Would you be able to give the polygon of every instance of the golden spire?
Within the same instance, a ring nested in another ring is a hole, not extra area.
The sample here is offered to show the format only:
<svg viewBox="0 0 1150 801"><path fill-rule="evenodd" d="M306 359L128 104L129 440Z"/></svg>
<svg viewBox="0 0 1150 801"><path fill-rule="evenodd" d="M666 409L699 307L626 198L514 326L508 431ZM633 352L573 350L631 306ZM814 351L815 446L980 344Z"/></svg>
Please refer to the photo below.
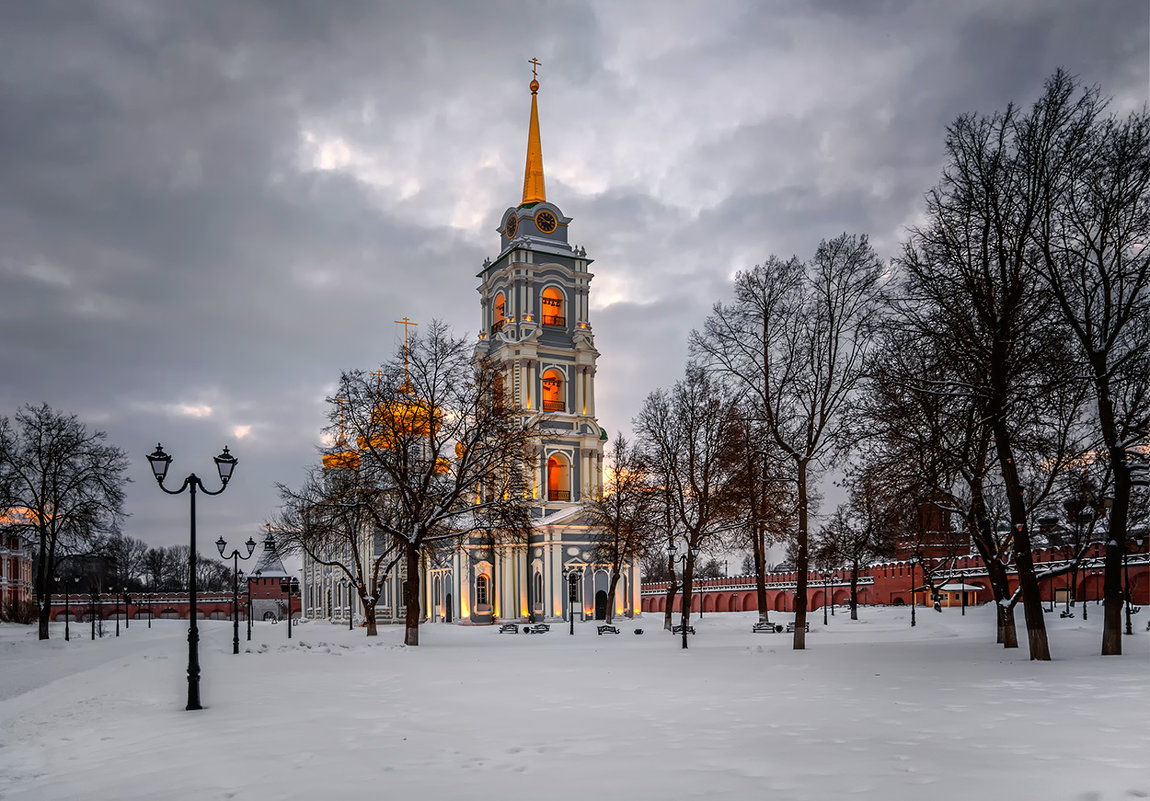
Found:
<svg viewBox="0 0 1150 801"><path fill-rule="evenodd" d="M523 193L522 205L546 201L541 143L539 129L537 102L539 83L537 79L537 68L541 63L534 57L528 62L533 64L533 79L530 85L532 96L528 143Z"/></svg>

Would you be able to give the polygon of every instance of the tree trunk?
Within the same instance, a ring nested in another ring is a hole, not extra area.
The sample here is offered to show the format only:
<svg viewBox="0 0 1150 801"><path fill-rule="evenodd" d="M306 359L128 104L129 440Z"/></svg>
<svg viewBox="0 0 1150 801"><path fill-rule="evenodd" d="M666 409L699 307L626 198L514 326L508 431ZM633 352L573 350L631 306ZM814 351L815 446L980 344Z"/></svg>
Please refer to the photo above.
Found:
<svg viewBox="0 0 1150 801"><path fill-rule="evenodd" d="M364 612L366 624L366 636L371 637L378 635L376 616L375 602L369 603L366 599L361 596L361 601L364 607Z"/></svg>
<svg viewBox="0 0 1150 801"><path fill-rule="evenodd" d="M807 601L807 583L809 564L808 544L809 540L808 531L809 518L808 511L807 466L806 461L799 461L797 465L798 515L798 527L796 557L796 594L794 607L795 619L795 628L793 642L793 650L805 650L805 636Z"/></svg>
<svg viewBox="0 0 1150 801"><path fill-rule="evenodd" d="M769 622L765 575L766 566L765 561L765 523L759 523L753 534L753 554L756 576L756 603L760 622Z"/></svg>
<svg viewBox="0 0 1150 801"><path fill-rule="evenodd" d="M420 600L420 563L418 550L408 544L406 549L407 577L404 588L404 594L406 607L404 644L410 646L419 646Z"/></svg>
<svg viewBox="0 0 1150 801"><path fill-rule="evenodd" d="M1000 411L993 418L996 449L1005 484L1012 525L1014 529L1014 544L1015 560L1027 629L1030 660L1047 661L1051 659L1039 588L1035 572L1025 503L1016 465L1013 460L1012 439L1006 424L1004 413ZM1000 390L999 396L1004 398L1005 392Z"/></svg>
<svg viewBox="0 0 1150 801"><path fill-rule="evenodd" d="M668 556L669 583L666 598L664 624L665 631L673 631L673 603L678 591L678 585L675 577L674 562L672 558Z"/></svg>
<svg viewBox="0 0 1150 801"><path fill-rule="evenodd" d="M998 641L1003 644L1004 648L1018 648L1017 630L1014 615L1014 605L1008 602L996 602L998 623Z"/></svg>
<svg viewBox="0 0 1150 801"><path fill-rule="evenodd" d="M851 575L850 602L851 612L850 619L858 621L858 590L859 560L852 561Z"/></svg>
<svg viewBox="0 0 1150 801"><path fill-rule="evenodd" d="M47 533L42 530L39 537L39 559L36 567L37 573L35 585L38 608L38 639L43 640L49 639L49 628L54 572L51 567L54 561L54 547L49 547L50 539Z"/></svg>
<svg viewBox="0 0 1150 801"><path fill-rule="evenodd" d="M605 616L605 624L612 624L615 605L615 601L616 589L619 578L619 571L616 566L612 572L608 590L607 601L607 606Z"/></svg>

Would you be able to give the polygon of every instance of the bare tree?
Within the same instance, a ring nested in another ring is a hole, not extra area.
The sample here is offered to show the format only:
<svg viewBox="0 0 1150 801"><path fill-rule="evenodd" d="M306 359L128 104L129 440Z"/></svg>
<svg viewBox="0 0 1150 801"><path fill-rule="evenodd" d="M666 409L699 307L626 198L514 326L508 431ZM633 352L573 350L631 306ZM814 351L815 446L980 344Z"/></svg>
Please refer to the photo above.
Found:
<svg viewBox="0 0 1150 801"><path fill-rule="evenodd" d="M1031 510L1023 467L1025 454L1047 449L1072 450L1055 442L1073 429L1080 407L1081 383L1065 346L1067 335L1056 315L1055 298L1036 276L1037 252L1033 240L1051 198L1050 176L1072 167L1074 149L1062 145L1081 134L1090 105L1089 99L1047 94L1025 113L1012 106L991 116L962 115L950 126L946 144L949 162L939 185L927 195L927 223L913 231L901 261L908 278L902 312L921 337L936 338L939 351L948 354L950 390L967 395L989 427L990 443L1005 492L1031 659L1048 660L1050 655L1032 553ZM1044 466L1047 486L1065 463ZM1048 399L1057 394L1067 403L1050 404Z"/></svg>
<svg viewBox="0 0 1150 801"><path fill-rule="evenodd" d="M305 553L313 562L340 571L355 588L364 610L367 636L377 636L376 604L381 597L388 575L404 554L397 541L374 535L376 517L389 514L389 500L386 491L377 486L368 474L360 471L356 460L340 459L329 459L323 469L313 468L302 486L294 489L278 484L282 504L281 511L271 527L276 533L276 549L281 555Z"/></svg>
<svg viewBox="0 0 1150 801"><path fill-rule="evenodd" d="M1124 118L1098 119L1104 107L1095 89L1082 90L1073 78L1060 70L1048 81L1042 104L1066 120L1053 137L1041 137L1041 129L1026 128L1021 148L1055 150L1067 166L1044 173L1039 190L1044 200L1033 237L1042 254L1036 264L1056 300L1057 306L1078 347L1078 356L1092 384L1099 432L1113 479L1104 575L1105 607L1101 654L1121 654L1122 562L1130 525L1131 455L1150 438L1150 116L1145 109Z"/></svg>
<svg viewBox="0 0 1150 801"><path fill-rule="evenodd" d="M101 534L113 532L123 517L123 486L129 479L124 476L128 461L122 449L106 444L103 431L91 431L73 415L67 415L44 404L37 407L28 405L16 414L14 424L0 416L0 483L9 488L8 505L21 511L13 525L22 537L33 544L35 552L35 590L39 611L39 639L48 639L51 602L59 562L69 554L89 551L89 543Z"/></svg>
<svg viewBox="0 0 1150 801"><path fill-rule="evenodd" d="M548 418L510 407L503 393L498 366L487 359L474 360L469 341L452 336L444 324L435 321L379 371L343 373L337 395L345 401L330 404L330 430L343 427L357 454L354 502L346 492L335 495L344 503L358 503L373 534L387 538L386 551L395 548L401 575L405 573L406 645L419 645L420 567L427 554L453 546L463 538L493 527L524 540L531 526L527 456L543 430ZM300 492L286 495L292 518L306 524L313 494ZM359 592L367 593L366 581Z"/></svg>
<svg viewBox="0 0 1150 801"><path fill-rule="evenodd" d="M692 582L698 553L740 526L743 510L742 485L738 477L741 465L731 446L737 439L738 419L731 396L717 380L700 367L692 365L670 391L658 390L648 396L635 422L642 448L657 480L663 483L662 496L671 536L684 541L686 548L682 582L682 647L687 648L687 628L689 624ZM674 561L669 555L669 570L674 576Z"/></svg>
<svg viewBox="0 0 1150 801"><path fill-rule="evenodd" d="M657 507L657 490L653 485L646 457L642 450L629 444L623 434L619 432L612 443L609 454L604 491L600 497L590 502L587 509L597 535L593 550L595 562L610 565L610 581L607 600L606 622L610 623L613 618L618 580L627 565L651 548L654 531L650 522Z"/></svg>
<svg viewBox="0 0 1150 801"><path fill-rule="evenodd" d="M849 416L857 389L865 371L873 327L880 310L878 291L882 265L865 237L844 234L820 244L811 262L771 260L735 277L735 303L716 307L700 334L692 336L692 348L713 368L732 378L749 400L763 431L787 462L787 479L794 485L796 517L795 550L797 581L794 649L805 649L806 600L812 484L819 472L841 460L851 441ZM770 474L763 460L763 487L779 478Z"/></svg>

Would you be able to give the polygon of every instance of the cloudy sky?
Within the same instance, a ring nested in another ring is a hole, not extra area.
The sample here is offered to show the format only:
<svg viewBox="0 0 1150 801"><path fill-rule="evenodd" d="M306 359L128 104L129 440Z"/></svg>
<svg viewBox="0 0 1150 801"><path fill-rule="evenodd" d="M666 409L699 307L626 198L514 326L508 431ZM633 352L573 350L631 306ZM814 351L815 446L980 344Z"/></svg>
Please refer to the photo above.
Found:
<svg viewBox="0 0 1150 801"><path fill-rule="evenodd" d="M521 195L532 57L541 60L540 114L548 197L574 218L570 237L593 257L592 322L600 352L598 411L608 431L627 430L645 394L681 373L688 332L725 293L732 274L773 254L811 254L820 239L845 231L869 233L881 256L890 257L940 171L945 127L956 115L1030 102L1059 65L1103 89L1119 112L1145 105L1150 83L1150 6L1143 0L1031 0L782 2L723 0L707 2L214 2L6 2L0 10L0 415L42 400L101 428L133 457L126 532L156 545L186 540L186 501L160 495L143 457L160 440L174 457L172 476L215 475L211 459L227 443L241 460L231 490L200 504L201 541L247 539L276 508L275 481L298 482L316 455L326 397L342 368L374 368L403 340L396 318L444 319L460 333L478 330L477 270L498 248L497 220Z"/></svg>

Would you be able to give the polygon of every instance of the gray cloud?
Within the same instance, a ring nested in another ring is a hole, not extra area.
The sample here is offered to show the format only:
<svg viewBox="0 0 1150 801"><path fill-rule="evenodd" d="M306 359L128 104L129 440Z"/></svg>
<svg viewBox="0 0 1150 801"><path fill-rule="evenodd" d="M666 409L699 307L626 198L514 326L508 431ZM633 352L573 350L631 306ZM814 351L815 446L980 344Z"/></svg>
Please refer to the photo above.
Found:
<svg viewBox="0 0 1150 801"><path fill-rule="evenodd" d="M183 539L184 513L152 487L143 455L161 438L177 458L173 473L211 472L211 457L226 442L242 459L233 489L201 510L209 531L243 539L275 508L274 481L296 482L315 457L325 395L343 368L375 366L395 350L397 317L442 318L462 331L477 327L476 270L498 248L498 217L519 198L529 102L526 58L543 60L540 105L549 197L575 218L571 236L596 258L593 323L601 353L598 415L609 431L626 430L646 393L681 375L687 331L698 326L734 272L776 253L808 255L820 239L846 230L868 232L883 256L891 256L939 171L946 125L957 115L1032 101L1053 69L1064 66L1113 97L1118 110L1142 106L1150 79L1150 13L1143 2L1090 3L1001 2L621 3L600 0L557 4L479 3L9 3L0 7L0 204L0 414L42 400L85 417L134 455L128 533L159 544Z"/></svg>

